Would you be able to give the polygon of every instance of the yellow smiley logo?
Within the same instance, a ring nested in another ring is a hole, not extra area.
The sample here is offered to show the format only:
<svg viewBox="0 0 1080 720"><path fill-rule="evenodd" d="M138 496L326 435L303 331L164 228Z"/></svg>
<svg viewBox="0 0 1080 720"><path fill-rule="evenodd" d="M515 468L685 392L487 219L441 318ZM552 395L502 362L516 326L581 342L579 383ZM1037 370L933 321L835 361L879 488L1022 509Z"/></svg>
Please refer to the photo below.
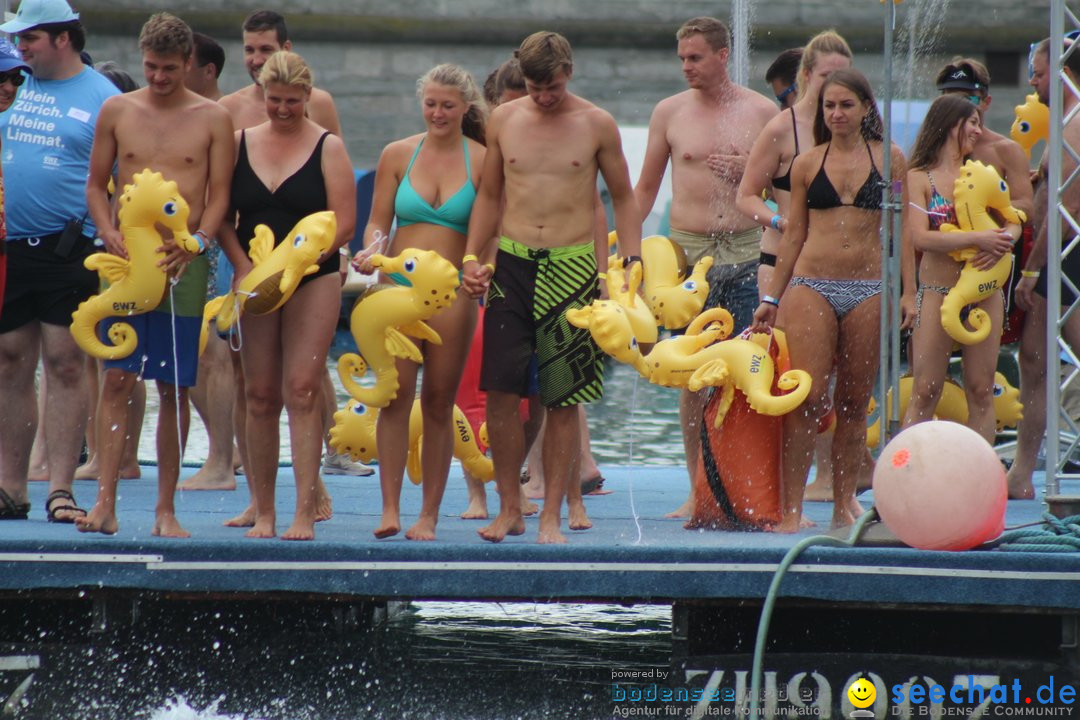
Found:
<svg viewBox="0 0 1080 720"><path fill-rule="evenodd" d="M876 698L876 690L874 684L864 678L860 678L851 684L847 691L848 698L853 706L860 709L866 708L872 705Z"/></svg>

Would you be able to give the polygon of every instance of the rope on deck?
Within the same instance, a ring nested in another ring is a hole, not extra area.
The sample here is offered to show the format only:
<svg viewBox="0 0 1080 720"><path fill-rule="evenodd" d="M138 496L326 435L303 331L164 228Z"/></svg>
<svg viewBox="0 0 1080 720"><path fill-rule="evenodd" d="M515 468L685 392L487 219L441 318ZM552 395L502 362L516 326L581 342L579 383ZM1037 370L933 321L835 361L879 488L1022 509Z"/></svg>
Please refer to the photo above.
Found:
<svg viewBox="0 0 1080 720"><path fill-rule="evenodd" d="M1006 552L1032 552L1065 553L1080 552L1080 515L1075 515L1064 518L1059 518L1048 512L1044 512L1042 525L1035 527L1029 527L1008 531L1002 535L997 549Z"/></svg>

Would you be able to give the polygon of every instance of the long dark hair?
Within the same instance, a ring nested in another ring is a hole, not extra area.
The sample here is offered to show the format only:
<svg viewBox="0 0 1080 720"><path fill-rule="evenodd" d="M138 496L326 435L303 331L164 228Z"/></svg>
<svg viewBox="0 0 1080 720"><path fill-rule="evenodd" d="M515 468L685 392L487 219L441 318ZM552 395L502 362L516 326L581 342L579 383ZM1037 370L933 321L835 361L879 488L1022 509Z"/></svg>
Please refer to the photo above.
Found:
<svg viewBox="0 0 1080 720"><path fill-rule="evenodd" d="M952 132L957 131L957 125L966 121L977 112L977 107L964 97L956 94L947 94L939 97L931 104L920 128L911 153L909 168L924 170L936 164L940 153Z"/></svg>
<svg viewBox="0 0 1080 720"><path fill-rule="evenodd" d="M861 126L861 135L867 141L881 141L883 137L883 123L878 110L871 85L863 74L853 68L844 68L831 72L822 87L818 100L813 131L816 145L831 141L832 135L824 120L823 101L826 89L831 85L836 84L851 90L868 109Z"/></svg>

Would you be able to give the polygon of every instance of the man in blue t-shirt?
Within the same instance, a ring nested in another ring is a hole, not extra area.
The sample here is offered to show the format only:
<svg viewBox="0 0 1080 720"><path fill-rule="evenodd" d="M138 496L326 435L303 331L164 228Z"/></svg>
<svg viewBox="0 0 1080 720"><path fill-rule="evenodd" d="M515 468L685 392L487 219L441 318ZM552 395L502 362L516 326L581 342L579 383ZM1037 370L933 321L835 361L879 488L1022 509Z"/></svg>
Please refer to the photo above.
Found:
<svg viewBox="0 0 1080 720"><path fill-rule="evenodd" d="M0 142L7 193L7 279L0 322L0 393L5 409L0 415L0 517L24 517L29 508L26 485L30 452L36 428L35 370L41 355L47 381L44 423L50 481L46 515L51 522L70 522L86 513L77 507L70 490L89 412L82 353L69 332L72 311L98 288L97 274L83 267L83 259L92 252L95 229L87 213L85 189L96 118L103 101L119 92L107 79L81 62L86 37L78 16L64 0L22 0L16 18L0 26L0 32L17 34L18 49L34 72L20 88L12 108L0 116Z"/></svg>

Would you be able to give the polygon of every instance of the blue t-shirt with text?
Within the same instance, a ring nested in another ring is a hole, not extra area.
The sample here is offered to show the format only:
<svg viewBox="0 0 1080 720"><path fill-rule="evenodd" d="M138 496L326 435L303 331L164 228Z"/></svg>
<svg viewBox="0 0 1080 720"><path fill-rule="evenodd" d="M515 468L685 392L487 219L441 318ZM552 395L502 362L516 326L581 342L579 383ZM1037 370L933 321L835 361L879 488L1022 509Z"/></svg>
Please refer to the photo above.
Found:
<svg viewBox="0 0 1080 720"><path fill-rule="evenodd" d="M40 80L29 74L10 109L0 115L0 155L6 188L7 236L11 239L59 233L68 221L85 218L84 235L92 236L96 231L87 213L86 188L90 156L98 113L105 100L120 92L108 79L88 66L78 74L63 80Z"/></svg>

